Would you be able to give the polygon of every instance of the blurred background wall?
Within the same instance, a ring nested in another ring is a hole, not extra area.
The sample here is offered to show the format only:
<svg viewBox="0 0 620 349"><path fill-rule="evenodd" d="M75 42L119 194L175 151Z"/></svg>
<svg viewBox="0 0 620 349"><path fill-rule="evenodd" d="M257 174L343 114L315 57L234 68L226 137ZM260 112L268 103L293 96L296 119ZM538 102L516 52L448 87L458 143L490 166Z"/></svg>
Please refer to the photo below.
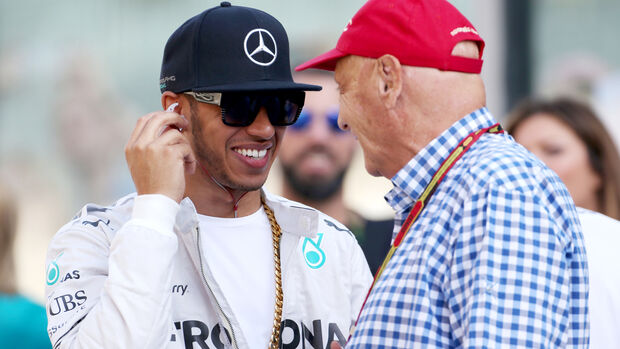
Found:
<svg viewBox="0 0 620 349"><path fill-rule="evenodd" d="M124 161L123 147L138 117L161 107L158 87L159 71L164 44L171 33L188 18L219 3L214 1L114 0L66 0L58 2L23 0L0 2L0 179L10 185L16 193L20 219L16 250L20 291L43 303L45 250L50 238L86 202L110 203L116 198L134 189ZM486 41L483 74L487 87L489 109L500 121L520 98L532 94L550 95L569 94L592 102L620 144L620 48L617 37L620 33L620 1L610 0L453 0L454 4L468 17ZM343 27L364 1L360 0L334 1L329 0L245 1L231 3L259 8L272 14L282 22L289 34L292 64L297 64L333 47ZM363 214L375 218L392 215L382 196L392 187L388 180L367 176L359 153L347 178L346 201ZM278 171L273 171L266 186L273 192L279 192Z"/></svg>

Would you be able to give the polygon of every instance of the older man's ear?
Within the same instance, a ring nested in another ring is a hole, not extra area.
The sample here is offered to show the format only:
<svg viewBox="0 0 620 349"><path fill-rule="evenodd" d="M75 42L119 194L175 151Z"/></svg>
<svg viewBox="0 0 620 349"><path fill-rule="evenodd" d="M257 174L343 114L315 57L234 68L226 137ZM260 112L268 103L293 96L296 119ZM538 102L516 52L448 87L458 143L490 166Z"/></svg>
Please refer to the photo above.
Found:
<svg viewBox="0 0 620 349"><path fill-rule="evenodd" d="M379 95L387 109L392 109L396 104L397 100L401 93L403 81L403 69L398 59L391 55L387 54L378 58L375 62L375 70L378 80Z"/></svg>

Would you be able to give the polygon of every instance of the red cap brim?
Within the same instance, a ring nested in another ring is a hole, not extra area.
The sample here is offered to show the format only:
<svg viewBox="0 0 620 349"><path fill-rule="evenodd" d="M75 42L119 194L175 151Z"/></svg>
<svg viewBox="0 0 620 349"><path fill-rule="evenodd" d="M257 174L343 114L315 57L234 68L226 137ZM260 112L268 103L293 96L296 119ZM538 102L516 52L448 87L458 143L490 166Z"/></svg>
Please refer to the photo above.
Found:
<svg viewBox="0 0 620 349"><path fill-rule="evenodd" d="M326 70L330 71L334 71L337 63L339 59L350 54L341 51L336 48L333 49L318 56L296 67L294 71L300 71L311 68Z"/></svg>

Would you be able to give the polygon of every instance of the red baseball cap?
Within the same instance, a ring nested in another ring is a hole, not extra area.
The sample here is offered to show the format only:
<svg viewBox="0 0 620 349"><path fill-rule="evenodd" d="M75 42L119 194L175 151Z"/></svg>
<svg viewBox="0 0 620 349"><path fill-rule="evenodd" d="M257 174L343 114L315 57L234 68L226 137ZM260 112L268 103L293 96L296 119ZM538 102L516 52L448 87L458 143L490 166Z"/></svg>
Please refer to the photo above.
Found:
<svg viewBox="0 0 620 349"><path fill-rule="evenodd" d="M348 55L354 55L372 58L377 58L387 54L394 55L403 65L436 68L442 70L455 71L478 74L482 70L484 42L470 22L451 4L445 0L369 0L354 16L344 28L335 48L296 67L297 71L313 68L333 71L339 59ZM474 41L479 45L479 58L475 59L451 55L452 51L457 43L467 40Z"/></svg>

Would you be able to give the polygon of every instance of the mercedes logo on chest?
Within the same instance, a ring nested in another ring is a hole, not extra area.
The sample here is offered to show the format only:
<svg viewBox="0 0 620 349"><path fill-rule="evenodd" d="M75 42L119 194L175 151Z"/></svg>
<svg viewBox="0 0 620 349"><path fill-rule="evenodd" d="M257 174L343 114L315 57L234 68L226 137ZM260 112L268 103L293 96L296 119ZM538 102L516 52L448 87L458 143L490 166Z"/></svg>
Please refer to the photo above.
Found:
<svg viewBox="0 0 620 349"><path fill-rule="evenodd" d="M277 46L274 38L270 32L264 29L257 28L250 31L246 36L244 42L244 48L246 56L255 64L263 66L269 66L274 62L277 56Z"/></svg>

